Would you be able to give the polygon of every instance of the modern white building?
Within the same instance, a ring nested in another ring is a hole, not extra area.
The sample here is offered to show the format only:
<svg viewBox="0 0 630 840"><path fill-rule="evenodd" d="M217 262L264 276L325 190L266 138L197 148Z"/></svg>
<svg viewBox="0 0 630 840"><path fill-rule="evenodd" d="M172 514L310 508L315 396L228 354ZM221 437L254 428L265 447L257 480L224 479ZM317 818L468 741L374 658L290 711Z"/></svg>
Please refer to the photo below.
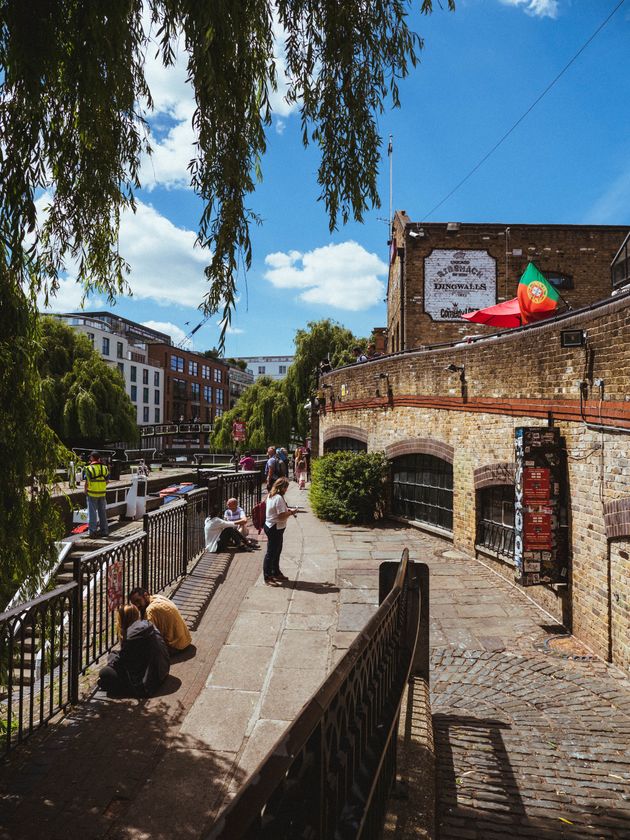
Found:
<svg viewBox="0 0 630 840"><path fill-rule="evenodd" d="M267 376L275 380L282 380L286 375L288 368L292 363L294 358L293 356L259 356L257 357L239 357L247 363L247 371L251 372L254 377L254 381L258 380L261 376Z"/></svg>
<svg viewBox="0 0 630 840"><path fill-rule="evenodd" d="M70 313L57 316L74 329L87 335L94 348L106 362L118 368L122 375L125 383L125 388L135 408L138 425L160 423L164 422L164 395L165 381L163 368L148 362L147 340L162 341L166 338L170 344L170 337L108 313ZM142 336L146 341L139 340Z"/></svg>

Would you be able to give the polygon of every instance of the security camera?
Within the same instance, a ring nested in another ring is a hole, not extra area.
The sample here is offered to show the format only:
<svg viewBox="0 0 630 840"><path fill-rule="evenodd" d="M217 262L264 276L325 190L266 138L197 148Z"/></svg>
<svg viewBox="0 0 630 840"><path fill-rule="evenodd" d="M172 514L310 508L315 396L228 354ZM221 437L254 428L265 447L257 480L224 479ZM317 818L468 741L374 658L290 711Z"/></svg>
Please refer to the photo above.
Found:
<svg viewBox="0 0 630 840"><path fill-rule="evenodd" d="M409 236L415 238L424 237L425 233L422 229L418 231L413 230L409 231Z"/></svg>

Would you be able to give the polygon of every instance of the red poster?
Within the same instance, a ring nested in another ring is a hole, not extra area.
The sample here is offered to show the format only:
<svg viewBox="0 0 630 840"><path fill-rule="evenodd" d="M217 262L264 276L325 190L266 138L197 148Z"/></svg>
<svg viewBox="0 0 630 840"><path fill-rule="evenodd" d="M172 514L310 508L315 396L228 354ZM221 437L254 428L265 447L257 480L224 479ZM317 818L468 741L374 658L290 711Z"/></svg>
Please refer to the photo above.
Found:
<svg viewBox="0 0 630 840"><path fill-rule="evenodd" d="M108 607L109 611L113 611L123 605L122 582L122 566L118 560L110 565L107 571L107 587Z"/></svg>
<svg viewBox="0 0 630 840"><path fill-rule="evenodd" d="M551 516L549 513L537 513L525 512L524 517L524 550L552 550L552 539Z"/></svg>
<svg viewBox="0 0 630 840"><path fill-rule="evenodd" d="M232 436L234 440L246 440L246 423L243 421L234 421L232 425Z"/></svg>
<svg viewBox="0 0 630 840"><path fill-rule="evenodd" d="M550 468L537 468L527 467L524 469L523 482L524 504L535 504L549 501L550 497Z"/></svg>

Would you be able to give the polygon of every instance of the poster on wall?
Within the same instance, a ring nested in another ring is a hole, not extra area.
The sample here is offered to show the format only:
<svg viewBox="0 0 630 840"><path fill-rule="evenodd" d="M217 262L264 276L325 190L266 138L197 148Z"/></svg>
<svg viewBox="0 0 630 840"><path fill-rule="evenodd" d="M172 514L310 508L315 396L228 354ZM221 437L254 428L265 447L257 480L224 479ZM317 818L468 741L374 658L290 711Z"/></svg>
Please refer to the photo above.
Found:
<svg viewBox="0 0 630 840"><path fill-rule="evenodd" d="M459 321L464 314L496 304L496 260L485 250L434 249L424 260L424 311L435 321Z"/></svg>
<svg viewBox="0 0 630 840"><path fill-rule="evenodd" d="M518 427L515 431L515 532L514 555L517 581L525 586L546 583L562 583L568 580L568 547L566 469L565 454L559 429L551 427Z"/></svg>

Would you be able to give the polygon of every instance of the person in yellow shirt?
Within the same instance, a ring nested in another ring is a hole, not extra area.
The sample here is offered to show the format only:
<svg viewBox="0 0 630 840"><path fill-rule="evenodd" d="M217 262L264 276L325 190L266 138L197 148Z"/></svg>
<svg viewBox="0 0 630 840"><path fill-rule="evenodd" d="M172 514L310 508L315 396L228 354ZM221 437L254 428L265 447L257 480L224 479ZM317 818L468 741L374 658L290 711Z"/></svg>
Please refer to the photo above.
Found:
<svg viewBox="0 0 630 840"><path fill-rule="evenodd" d="M179 652L187 648L192 643L192 637L176 605L169 599L161 595L150 595L146 589L139 587L130 592L129 601L138 608L142 616L153 624L157 628L171 652Z"/></svg>

